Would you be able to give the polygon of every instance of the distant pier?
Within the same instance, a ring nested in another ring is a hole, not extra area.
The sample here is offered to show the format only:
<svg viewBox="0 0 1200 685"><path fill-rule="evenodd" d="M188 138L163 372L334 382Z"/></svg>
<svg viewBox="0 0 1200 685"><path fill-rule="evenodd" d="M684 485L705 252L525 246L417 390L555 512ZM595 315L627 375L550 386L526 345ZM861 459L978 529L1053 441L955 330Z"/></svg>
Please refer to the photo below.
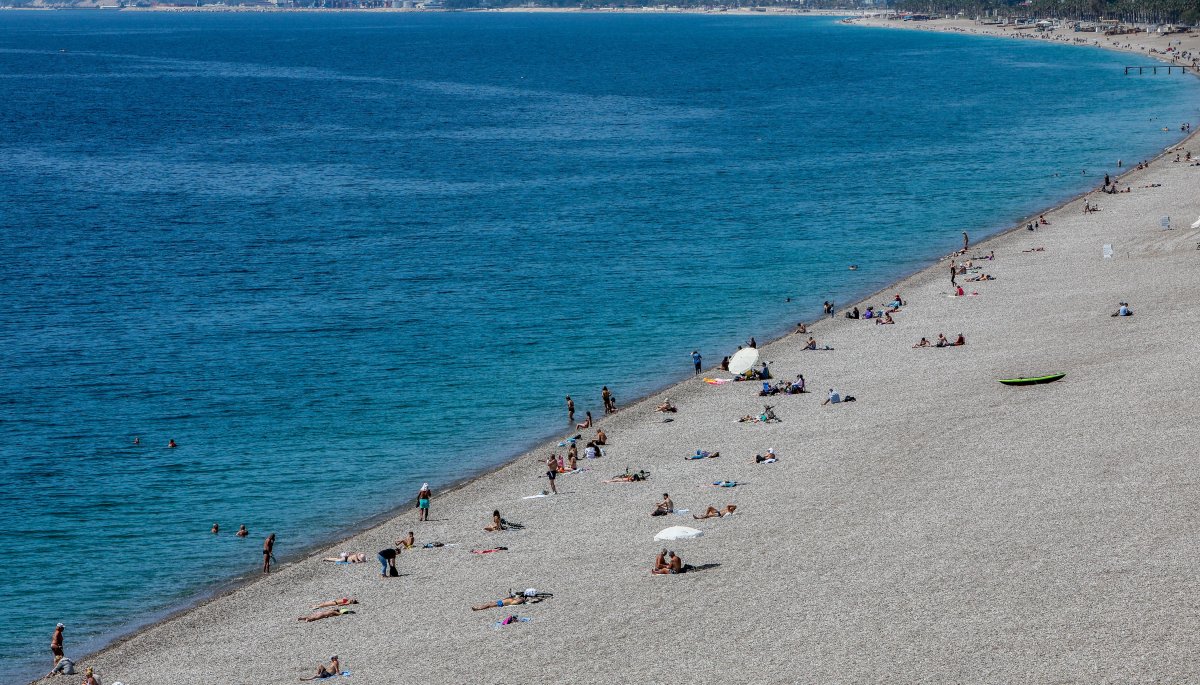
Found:
<svg viewBox="0 0 1200 685"><path fill-rule="evenodd" d="M1147 70L1151 70L1151 74L1157 74L1161 70L1166 70L1166 74L1171 74L1173 70L1178 70L1182 73L1186 73L1190 67L1185 65L1162 65L1134 66L1124 66L1124 72L1126 76L1135 71L1138 75L1142 75Z"/></svg>

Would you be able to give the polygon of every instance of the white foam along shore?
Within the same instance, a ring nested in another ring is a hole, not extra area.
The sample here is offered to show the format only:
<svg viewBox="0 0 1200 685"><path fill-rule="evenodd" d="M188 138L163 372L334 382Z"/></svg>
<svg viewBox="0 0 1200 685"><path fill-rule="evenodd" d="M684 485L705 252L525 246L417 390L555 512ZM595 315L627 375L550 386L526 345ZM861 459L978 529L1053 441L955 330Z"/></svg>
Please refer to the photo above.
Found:
<svg viewBox="0 0 1200 685"><path fill-rule="evenodd" d="M108 683L286 683L312 674L317 663L336 653L356 683L417 679L433 682L950 682L1200 680L1200 620L1193 608L1200 471L1193 454L1190 398L1200 381L1190 308L1200 290L1200 231L1185 228L1200 215L1200 167L1174 161L1173 152L1121 178L1132 193L1082 197L1046 214L1049 226L1000 234L969 251L996 257L974 263L996 280L964 283L970 296L952 297L945 260L890 287L908 301L891 326L836 318L812 325L811 333L832 351L804 351L805 336L787 336L761 350L779 378L803 373L814 393L761 399L755 382L714 386L693 379L622 410L600 424L611 437L606 456L557 479L559 496L524 499L546 488L543 445L506 466L434 498L430 523L408 512L82 659ZM716 566L683 576L652 576L657 530L682 523L704 531L700 539L669 543L690 564ZM446 547L403 552L400 578L380 579L375 553L408 531ZM738 514L721 520L648 516L663 492L691 512L737 503ZM555 594L537 605L473 612L470 608L530 586ZM340 597L358 598L354 614L310 623L297 622L313 603ZM1066 370L1061 382L1032 388L1006 388L996 379ZM916 339L964 333L967 346L913 350ZM652 472L648 483L604 483L627 466ZM759 412L765 401L773 405L782 423L738 423L738 417ZM368 563L346 566L319 560L343 550L367 553ZM493 508L524 529L484 533ZM820 405L829 386L858 397L853 404ZM680 408L669 424L652 408L667 396ZM683 460L697 448L722 452L717 459ZM780 462L758 466L752 458L772 447ZM1133 318L1109 317L1122 300L1132 304ZM513 613L533 620L497 628L494 622ZM737 480L737 488L706 487L721 479ZM1161 230L1159 218L1174 216L1173 230ZM890 300L881 292L857 306ZM1192 138L1179 149L1200 153ZM1085 200L1102 211L1082 213Z"/></svg>

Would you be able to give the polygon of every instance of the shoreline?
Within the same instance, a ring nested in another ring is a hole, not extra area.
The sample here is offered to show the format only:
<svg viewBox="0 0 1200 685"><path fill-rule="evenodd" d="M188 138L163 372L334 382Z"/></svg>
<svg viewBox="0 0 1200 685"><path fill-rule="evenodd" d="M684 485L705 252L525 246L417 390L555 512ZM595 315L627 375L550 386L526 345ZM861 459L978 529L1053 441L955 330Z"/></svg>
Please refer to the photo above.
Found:
<svg viewBox="0 0 1200 685"><path fill-rule="evenodd" d="M477 8L450 9L446 8L324 8L205 5L201 6L169 6L161 5L149 7L128 7L106 6L79 7L37 6L2 6L0 11L85 11L124 12L200 12L223 13L321 13L384 14L397 13L410 14L433 13L534 13L607 14L695 14L741 16L817 16L840 17L848 16L849 11L819 9L803 10L773 6L756 9L740 7L715 10L675 7L611 7L605 8L529 7Z"/></svg>
<svg viewBox="0 0 1200 685"><path fill-rule="evenodd" d="M334 535L334 539L317 541L288 557L270 577L259 577L252 570L244 577L220 585L208 596L173 610L161 618L114 639L101 649L79 659L78 663L100 660L120 654L122 648L150 632L205 609L243 590L263 585L296 567L311 563L318 550L330 551L347 545L360 538L383 538L384 529L397 524L404 510L412 508L410 501L360 522ZM537 460L536 455L557 444L558 439L537 440L535 446L497 464L459 479L439 489L435 503L443 508L453 495L481 489L489 478L518 468L527 457ZM598 419L595 426L607 428L634 420L655 402L666 396L698 396L710 391L696 378L687 378L681 381L671 381L626 405L617 415ZM866 296L852 301L850 305L863 304L891 292L905 292L935 277L947 257L942 257L903 276ZM1021 221L1012 226L998 230L972 246L972 251L977 252L1014 242L1023 235ZM826 334L837 329L861 324L842 320L840 309L834 321L825 324L823 317L810 323L810 333ZM1075 195L1044 211L1031 214L1057 214L1095 194L1095 189ZM1172 150L1195 142L1195 132L1160 152L1151 160L1151 167L1158 167ZM781 335L760 346L764 351L778 349L796 340L797 333L792 332ZM1149 170L1128 169L1116 178L1129 179ZM605 469L615 468L616 460L610 459L599 465ZM932 29L923 26L902 27L880 23L890 28ZM177 8L153 8L149 11L173 11ZM368 10L316 10L321 11L372 11ZM620 433L615 427L613 432L619 439ZM1116 49L1101 45L1087 46ZM214 11L226 11L233 8L222 8ZM746 11L746 15L763 14ZM117 679L110 674L108 681ZM1008 34L991 34L1004 37ZM628 10L639 13L643 10Z"/></svg>

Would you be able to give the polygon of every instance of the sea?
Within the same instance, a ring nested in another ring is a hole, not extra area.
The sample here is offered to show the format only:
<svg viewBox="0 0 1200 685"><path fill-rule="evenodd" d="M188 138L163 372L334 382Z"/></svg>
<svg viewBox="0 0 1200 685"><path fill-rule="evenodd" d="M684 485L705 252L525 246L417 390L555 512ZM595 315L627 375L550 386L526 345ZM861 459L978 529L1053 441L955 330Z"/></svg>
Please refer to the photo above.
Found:
<svg viewBox="0 0 1200 685"><path fill-rule="evenodd" d="M0 528L7 546L0 558L0 681L21 682L50 669L48 644L56 622L66 623L67 653L75 657L258 571L262 539L275 531L282 561L411 501L424 480L436 490L505 462L537 441L567 431L564 395L599 416L602 385L622 404L692 375L693 349L711 366L752 336L763 342L820 316L824 300L846 305L960 247L964 229L976 240L1100 183L1102 177L1179 141L1181 122L1200 122L1200 92L1191 76L1124 76L1122 66L1145 58L1048 43L842 26L834 17L639 13L116 12L0 10Z"/></svg>

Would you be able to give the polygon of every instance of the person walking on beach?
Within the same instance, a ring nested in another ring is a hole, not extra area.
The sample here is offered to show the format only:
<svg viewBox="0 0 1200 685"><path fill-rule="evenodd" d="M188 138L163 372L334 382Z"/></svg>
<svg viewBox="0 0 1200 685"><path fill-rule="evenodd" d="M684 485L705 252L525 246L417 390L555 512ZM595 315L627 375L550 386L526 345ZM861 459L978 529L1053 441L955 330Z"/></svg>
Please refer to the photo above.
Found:
<svg viewBox="0 0 1200 685"><path fill-rule="evenodd" d="M53 657L53 665L57 666L58 662L64 657L63 644L64 638L63 634L65 628L64 624L60 622L56 626L50 645Z"/></svg>
<svg viewBox="0 0 1200 685"><path fill-rule="evenodd" d="M574 403L571 397L568 394L566 397L566 403L568 414L568 421L570 422L574 421L575 407Z"/></svg>
<svg viewBox="0 0 1200 685"><path fill-rule="evenodd" d="M694 367L695 374L698 375L700 374L702 366L702 359L701 355L698 350L694 350L692 354L692 359Z"/></svg>
<svg viewBox="0 0 1200 685"><path fill-rule="evenodd" d="M419 521L428 521L430 502L432 494L429 484L424 482L418 494L418 499Z"/></svg>
<svg viewBox="0 0 1200 685"><path fill-rule="evenodd" d="M271 532L264 542L263 549L263 573L265 574L270 572L270 566L273 555L273 547L275 542L276 534Z"/></svg>
<svg viewBox="0 0 1200 685"><path fill-rule="evenodd" d="M956 282L957 268L955 263L952 259L950 266L950 278L952 286L957 286Z"/></svg>
<svg viewBox="0 0 1200 685"><path fill-rule="evenodd" d="M555 454L551 453L547 459L546 464L547 468L546 475L549 481L550 489L553 494L557 494L555 481L558 469L558 462Z"/></svg>

